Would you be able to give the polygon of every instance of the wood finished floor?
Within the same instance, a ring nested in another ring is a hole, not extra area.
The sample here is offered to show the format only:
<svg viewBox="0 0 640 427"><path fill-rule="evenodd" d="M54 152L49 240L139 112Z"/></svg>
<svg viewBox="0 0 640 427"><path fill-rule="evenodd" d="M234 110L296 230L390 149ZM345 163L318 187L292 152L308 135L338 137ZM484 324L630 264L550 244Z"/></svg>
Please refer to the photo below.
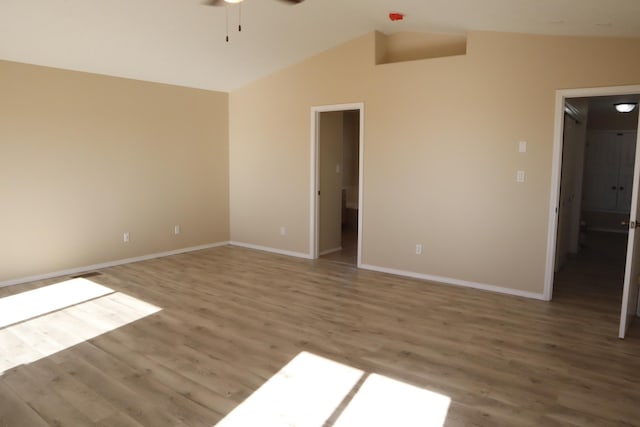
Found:
<svg viewBox="0 0 640 427"><path fill-rule="evenodd" d="M640 339L617 340L617 311L613 297L594 302L591 290L571 298L571 288L581 288L581 279L570 279L571 262L559 277L552 303L430 283L359 270L340 263L297 259L234 247L224 247L104 269L90 280L163 309L159 312L29 364L15 367L0 375L0 426L213 426L302 350L372 373L376 373L446 395L452 399L445 426L628 426L640 424ZM61 281L57 279L0 289L0 298Z"/></svg>
<svg viewBox="0 0 640 427"><path fill-rule="evenodd" d="M341 250L324 255L321 258L322 260L339 262L353 266L357 266L357 229L347 229L343 228L341 236Z"/></svg>

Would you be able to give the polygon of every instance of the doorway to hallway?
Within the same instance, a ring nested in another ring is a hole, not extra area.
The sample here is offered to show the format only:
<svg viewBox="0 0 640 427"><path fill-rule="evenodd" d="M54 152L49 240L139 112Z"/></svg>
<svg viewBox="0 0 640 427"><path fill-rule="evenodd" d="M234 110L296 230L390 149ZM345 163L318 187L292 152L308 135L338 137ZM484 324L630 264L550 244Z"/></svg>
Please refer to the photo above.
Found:
<svg viewBox="0 0 640 427"><path fill-rule="evenodd" d="M345 104L312 108L312 187L311 250L312 258L320 258L357 266L361 263L362 213L362 168L363 140L362 136L363 118L363 104Z"/></svg>

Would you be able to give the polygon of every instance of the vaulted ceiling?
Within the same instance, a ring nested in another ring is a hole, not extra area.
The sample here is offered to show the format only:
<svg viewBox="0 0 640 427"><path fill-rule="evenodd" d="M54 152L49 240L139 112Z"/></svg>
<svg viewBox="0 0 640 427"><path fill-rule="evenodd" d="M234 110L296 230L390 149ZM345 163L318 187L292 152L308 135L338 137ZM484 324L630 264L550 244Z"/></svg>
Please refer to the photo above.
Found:
<svg viewBox="0 0 640 427"><path fill-rule="evenodd" d="M1 0L0 5L0 59L213 90L230 91L317 53L374 30L390 33L404 31L462 33L471 30L480 30L586 36L607 36L640 37L640 0L325 0L309 0L293 6L278 0L244 0L241 8L237 5L214 7L202 5L202 0ZM390 22L388 12L400 11L407 15L403 22ZM229 43L225 42L227 15L229 22ZM242 33L236 32L241 12Z"/></svg>

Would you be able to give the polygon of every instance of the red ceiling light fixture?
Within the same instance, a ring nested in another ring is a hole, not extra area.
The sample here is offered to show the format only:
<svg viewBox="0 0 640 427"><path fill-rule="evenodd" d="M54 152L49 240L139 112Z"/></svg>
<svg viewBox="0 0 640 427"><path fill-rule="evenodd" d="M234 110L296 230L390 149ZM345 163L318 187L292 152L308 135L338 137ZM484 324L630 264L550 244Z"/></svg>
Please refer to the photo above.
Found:
<svg viewBox="0 0 640 427"><path fill-rule="evenodd" d="M390 12L389 15L389 19L394 22L403 20L405 16L403 13L397 12Z"/></svg>

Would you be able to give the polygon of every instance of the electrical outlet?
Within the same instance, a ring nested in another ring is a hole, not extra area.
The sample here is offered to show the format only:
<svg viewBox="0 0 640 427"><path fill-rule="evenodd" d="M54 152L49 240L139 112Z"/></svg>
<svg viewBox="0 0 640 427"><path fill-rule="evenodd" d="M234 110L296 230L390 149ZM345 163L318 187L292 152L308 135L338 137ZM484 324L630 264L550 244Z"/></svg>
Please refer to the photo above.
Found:
<svg viewBox="0 0 640 427"><path fill-rule="evenodd" d="M281 226L280 229L280 235L282 236L286 235L286 228L283 226Z"/></svg>
<svg viewBox="0 0 640 427"><path fill-rule="evenodd" d="M518 148L519 146L519 152L522 153L526 153L527 151L527 141L521 140L523 141L519 141Z"/></svg>
<svg viewBox="0 0 640 427"><path fill-rule="evenodd" d="M175 225L174 228L174 235L176 235L180 234L181 230L180 229L180 225Z"/></svg>
<svg viewBox="0 0 640 427"><path fill-rule="evenodd" d="M520 183L526 182L525 181L525 171L521 170L518 170L516 176L516 181Z"/></svg>
<svg viewBox="0 0 640 427"><path fill-rule="evenodd" d="M129 232L124 232L123 235L123 242L125 242L126 243L130 241L130 236Z"/></svg>
<svg viewBox="0 0 640 427"><path fill-rule="evenodd" d="M422 253L422 244L416 244L415 251L416 255L421 255Z"/></svg>

